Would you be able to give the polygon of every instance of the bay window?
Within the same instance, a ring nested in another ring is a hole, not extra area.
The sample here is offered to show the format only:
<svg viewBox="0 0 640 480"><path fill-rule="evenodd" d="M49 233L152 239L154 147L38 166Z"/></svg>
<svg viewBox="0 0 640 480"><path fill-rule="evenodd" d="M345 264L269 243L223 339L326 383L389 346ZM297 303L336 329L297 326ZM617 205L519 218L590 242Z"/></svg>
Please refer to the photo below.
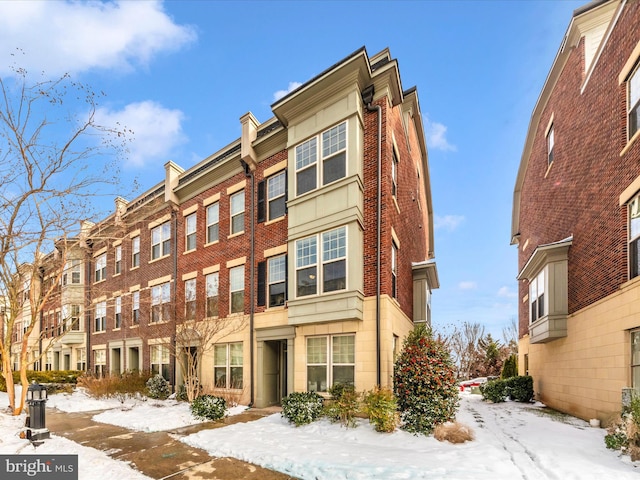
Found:
<svg viewBox="0 0 640 480"><path fill-rule="evenodd" d="M298 297L318 294L318 285L321 285L321 293L329 292L346 289L346 227L341 227L321 234L296 241L296 291ZM321 269L318 268L318 246L319 242L321 247ZM322 275L320 280L318 274Z"/></svg>

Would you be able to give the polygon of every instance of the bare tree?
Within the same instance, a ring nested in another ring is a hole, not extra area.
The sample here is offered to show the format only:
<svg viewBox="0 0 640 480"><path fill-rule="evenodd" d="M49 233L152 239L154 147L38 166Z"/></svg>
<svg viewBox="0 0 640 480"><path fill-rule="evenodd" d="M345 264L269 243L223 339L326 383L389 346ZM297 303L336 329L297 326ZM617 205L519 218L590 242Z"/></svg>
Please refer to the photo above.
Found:
<svg viewBox="0 0 640 480"><path fill-rule="evenodd" d="M80 221L92 217L92 199L105 185L115 183L117 171L112 153L121 153L126 141L125 131L99 125L95 117L99 96L83 84L73 81L68 74L54 80L43 78L33 81L24 69L14 68L14 75L0 78L0 294L5 304L5 334L0 349L2 360L2 374L6 381L10 406L15 415L23 410L27 384L27 369L34 360L29 357L29 345L33 335L39 334L39 319L44 307L52 298L63 274L68 247L79 234ZM23 387L20 402L16 404L13 376L12 345L17 338L21 339L14 348L13 355L17 355L21 382ZM44 277L45 271L53 271L47 282ZM80 104L84 112L79 113L72 110ZM51 261L58 266L51 270Z"/></svg>
<svg viewBox="0 0 640 480"><path fill-rule="evenodd" d="M518 325L515 315L510 320L509 324L503 328L502 332L503 336L504 346L507 350L507 356L511 354L518 354L518 340L519 336L518 329Z"/></svg>
<svg viewBox="0 0 640 480"><path fill-rule="evenodd" d="M462 378L469 378L474 370L474 364L476 363L479 353L479 342L484 336L484 328L481 324L477 323L464 322L460 327L456 326L453 331L448 337L447 345L449 346L454 362L458 369L458 376Z"/></svg>

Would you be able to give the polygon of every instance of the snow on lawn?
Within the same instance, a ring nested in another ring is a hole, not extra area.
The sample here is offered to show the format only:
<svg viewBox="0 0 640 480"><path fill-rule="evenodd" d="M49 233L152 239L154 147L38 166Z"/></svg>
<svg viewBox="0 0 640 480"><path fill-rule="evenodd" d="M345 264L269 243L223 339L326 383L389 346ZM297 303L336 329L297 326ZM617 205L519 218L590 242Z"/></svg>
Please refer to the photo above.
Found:
<svg viewBox="0 0 640 480"><path fill-rule="evenodd" d="M297 428L277 414L249 423L232 425L221 429L202 431L181 439L190 445L205 449L213 456L231 456L303 479L459 479L463 478L486 479L596 479L609 478L637 480L640 470L626 458L622 459L604 446L604 430L590 428L586 422L571 418L567 423L545 413L545 407L513 403L491 404L483 402L479 395L461 394L461 406L457 419L472 427L476 435L475 441L460 445L439 442L432 437L416 436L400 431L389 434L376 433L366 421L360 421L357 429L347 429L323 420Z"/></svg>

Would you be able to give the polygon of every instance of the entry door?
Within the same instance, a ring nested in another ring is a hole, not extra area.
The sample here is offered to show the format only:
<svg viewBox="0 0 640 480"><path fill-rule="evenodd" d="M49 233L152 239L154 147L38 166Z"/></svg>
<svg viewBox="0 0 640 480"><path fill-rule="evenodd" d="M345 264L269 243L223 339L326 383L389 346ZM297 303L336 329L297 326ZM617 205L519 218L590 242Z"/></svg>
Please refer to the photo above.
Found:
<svg viewBox="0 0 640 480"><path fill-rule="evenodd" d="M263 383L264 393L263 397L266 406L275 405L280 404L283 397L287 395L286 388L286 341L274 340L274 341L264 341L263 360Z"/></svg>

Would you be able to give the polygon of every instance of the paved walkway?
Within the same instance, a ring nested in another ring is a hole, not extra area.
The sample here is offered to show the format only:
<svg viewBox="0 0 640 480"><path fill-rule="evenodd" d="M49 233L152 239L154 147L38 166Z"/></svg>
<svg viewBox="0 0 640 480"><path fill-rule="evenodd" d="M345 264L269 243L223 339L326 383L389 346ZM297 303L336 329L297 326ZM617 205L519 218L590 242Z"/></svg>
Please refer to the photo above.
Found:
<svg viewBox="0 0 640 480"><path fill-rule="evenodd" d="M274 413L273 409L252 409L219 422L210 422L173 430L149 433L132 431L118 426L95 422L92 418L97 412L67 413L47 408L46 413L46 425L53 434L67 438L79 444L101 450L114 459L130 462L135 469L152 478L163 480L201 480L209 479L222 480L284 480L292 477L232 458L211 458L206 451L189 446L178 438L206 429L219 428L235 423L252 421Z"/></svg>

